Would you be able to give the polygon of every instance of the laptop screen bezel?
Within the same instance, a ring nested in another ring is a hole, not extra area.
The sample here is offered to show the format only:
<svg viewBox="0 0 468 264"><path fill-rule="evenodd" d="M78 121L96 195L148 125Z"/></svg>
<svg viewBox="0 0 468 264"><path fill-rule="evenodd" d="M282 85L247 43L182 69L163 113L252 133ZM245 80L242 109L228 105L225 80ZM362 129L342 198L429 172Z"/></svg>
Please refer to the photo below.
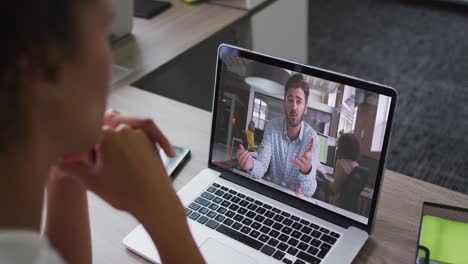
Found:
<svg viewBox="0 0 468 264"><path fill-rule="evenodd" d="M281 59L277 58L225 44L221 44L218 49L212 113L213 113L208 164L208 167L220 172L223 178L259 193L301 210L343 227L355 226L371 234L374 226L378 202L380 195L383 176L394 116L397 100L397 92L393 88L326 70ZM254 180L219 167L213 164L212 160L216 123L220 80L222 73L222 58L224 54L232 55L282 68L296 72L343 84L367 91L391 97L391 101L381 154L374 189L374 194L372 200L367 224L362 223L332 211L306 201L297 197L292 196L276 189L262 184Z"/></svg>

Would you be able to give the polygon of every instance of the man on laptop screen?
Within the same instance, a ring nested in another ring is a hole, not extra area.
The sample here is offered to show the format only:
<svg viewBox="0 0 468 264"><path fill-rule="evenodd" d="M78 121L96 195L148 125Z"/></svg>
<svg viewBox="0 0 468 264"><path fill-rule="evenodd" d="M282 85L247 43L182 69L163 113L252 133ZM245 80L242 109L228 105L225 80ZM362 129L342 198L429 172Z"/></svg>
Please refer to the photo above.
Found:
<svg viewBox="0 0 468 264"><path fill-rule="evenodd" d="M270 165L270 170L271 182L290 189L300 194L310 197L314 194L317 185L316 180L316 171L318 163L319 143L318 137L313 128L302 120L307 113L309 92L309 86L301 74L295 74L288 79L285 86L284 105L285 116L273 119L266 127L262 143L263 149L259 154L257 159L253 159L252 155L240 144L237 153L237 159L241 167L245 170L250 172L256 178L263 178Z"/></svg>

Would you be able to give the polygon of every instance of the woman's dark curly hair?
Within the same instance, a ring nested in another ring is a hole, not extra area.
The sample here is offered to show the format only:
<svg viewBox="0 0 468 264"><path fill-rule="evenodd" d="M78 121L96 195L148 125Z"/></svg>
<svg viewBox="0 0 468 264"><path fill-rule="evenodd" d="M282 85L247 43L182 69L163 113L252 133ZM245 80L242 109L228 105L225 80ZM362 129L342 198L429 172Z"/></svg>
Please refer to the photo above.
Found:
<svg viewBox="0 0 468 264"><path fill-rule="evenodd" d="M19 139L23 130L21 122L24 113L24 107L20 96L23 90L25 77L37 75L46 80L55 81L61 63L72 58L77 48L80 38L79 13L84 3L90 1L78 0L14 0L2 2L2 14L0 18L0 30L2 38L0 42L0 115L0 152L7 150L11 143ZM25 71L23 63L27 64L27 71Z"/></svg>

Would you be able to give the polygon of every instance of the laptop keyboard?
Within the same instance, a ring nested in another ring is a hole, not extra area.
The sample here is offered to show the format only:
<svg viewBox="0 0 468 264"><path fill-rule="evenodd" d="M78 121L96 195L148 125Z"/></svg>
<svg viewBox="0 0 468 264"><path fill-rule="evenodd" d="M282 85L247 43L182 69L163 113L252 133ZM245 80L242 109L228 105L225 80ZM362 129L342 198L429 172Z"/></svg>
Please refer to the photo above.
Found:
<svg viewBox="0 0 468 264"><path fill-rule="evenodd" d="M284 263L304 264L308 263L317 264L321 262L339 238L340 234L298 217L221 185L213 183L186 208L187 217L251 247Z"/></svg>

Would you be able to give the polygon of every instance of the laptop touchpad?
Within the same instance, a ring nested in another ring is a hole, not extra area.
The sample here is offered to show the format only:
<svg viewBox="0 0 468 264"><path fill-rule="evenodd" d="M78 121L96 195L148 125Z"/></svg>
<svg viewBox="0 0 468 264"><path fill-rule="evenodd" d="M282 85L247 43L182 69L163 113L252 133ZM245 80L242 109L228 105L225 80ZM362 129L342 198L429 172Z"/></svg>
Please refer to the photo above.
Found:
<svg viewBox="0 0 468 264"><path fill-rule="evenodd" d="M202 254L204 258L207 263L212 263L235 264L242 263L245 264L253 264L258 263L254 259L236 250L217 241L213 239L209 238L203 244L200 248Z"/></svg>

